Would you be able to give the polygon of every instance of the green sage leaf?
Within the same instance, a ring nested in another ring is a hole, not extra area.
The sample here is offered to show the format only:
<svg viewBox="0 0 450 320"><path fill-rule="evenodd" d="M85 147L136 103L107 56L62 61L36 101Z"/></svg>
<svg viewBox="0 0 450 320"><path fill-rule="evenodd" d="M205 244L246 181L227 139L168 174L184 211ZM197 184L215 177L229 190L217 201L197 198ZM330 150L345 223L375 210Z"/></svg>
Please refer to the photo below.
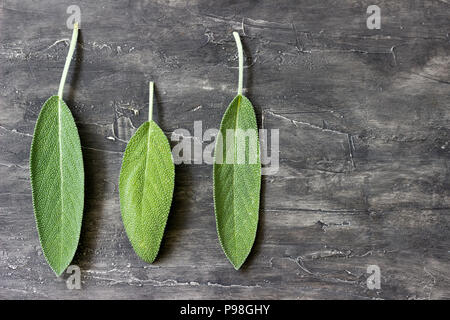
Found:
<svg viewBox="0 0 450 320"><path fill-rule="evenodd" d="M77 38L78 26L75 25L73 34L60 85L58 96L52 96L44 104L41 110L35 127L30 154L30 169L33 205L39 237L45 258L58 277L65 270L72 260L77 248L81 229L84 200L84 171L80 140L76 126L70 110L62 99L63 86L75 47Z"/></svg>
<svg viewBox="0 0 450 320"><path fill-rule="evenodd" d="M235 32L236 41L238 45L240 68L238 95L231 102L223 117L216 143L214 162L214 200L217 230L221 245L227 257L236 269L240 268L245 261L251 250L256 236L259 209L261 178L261 167L259 153L259 146L257 122L252 104L242 93L242 49L239 38Z"/></svg>
<svg viewBox="0 0 450 320"><path fill-rule="evenodd" d="M174 187L174 165L170 145L166 136L157 124L151 119L152 109L152 96L153 86L151 82L150 91L150 102L149 121L142 124L130 140L125 151L122 164L119 181L120 204L124 226L128 237L137 255L146 262L153 263L158 253L171 206Z"/></svg>

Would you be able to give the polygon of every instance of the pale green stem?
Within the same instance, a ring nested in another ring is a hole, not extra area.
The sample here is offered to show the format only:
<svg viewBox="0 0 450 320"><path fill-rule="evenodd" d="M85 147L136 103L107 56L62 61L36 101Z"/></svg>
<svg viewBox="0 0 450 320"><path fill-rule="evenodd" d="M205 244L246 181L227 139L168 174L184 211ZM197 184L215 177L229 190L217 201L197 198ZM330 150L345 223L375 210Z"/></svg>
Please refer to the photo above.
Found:
<svg viewBox="0 0 450 320"><path fill-rule="evenodd" d="M243 87L243 50L242 45L238 32L233 32L233 35L235 39L238 51L239 65L239 76L238 91L238 95L242 95Z"/></svg>
<svg viewBox="0 0 450 320"><path fill-rule="evenodd" d="M148 121L150 122L152 121L153 105L154 86L154 82L151 81L149 84L149 112Z"/></svg>
<svg viewBox="0 0 450 320"><path fill-rule="evenodd" d="M74 25L71 42L70 41L69 51L66 59L65 64L60 82L58 93L58 100L62 100L63 96L63 91L68 71L73 55L76 45L78 34L78 23L75 23Z"/></svg>

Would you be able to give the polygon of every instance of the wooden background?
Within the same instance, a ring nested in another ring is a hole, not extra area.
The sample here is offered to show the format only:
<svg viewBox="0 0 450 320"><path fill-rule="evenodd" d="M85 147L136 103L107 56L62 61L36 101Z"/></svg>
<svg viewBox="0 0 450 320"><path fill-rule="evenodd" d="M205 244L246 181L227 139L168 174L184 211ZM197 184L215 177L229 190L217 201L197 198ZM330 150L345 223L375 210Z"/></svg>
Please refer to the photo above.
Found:
<svg viewBox="0 0 450 320"><path fill-rule="evenodd" d="M293 0L287 1L185 1L22 1L0 0L0 298L43 299L176 298L351 299L450 299L449 179L450 91L450 5L448 0L418 1ZM222 252L216 235L212 193L212 165L177 165L174 201L159 257L152 266L140 261L126 238L119 211L118 177L125 144L137 127L147 119L148 80L156 81L157 99L154 118L169 136L177 127L193 131L193 121L203 121L203 129L218 128L222 115L237 90L237 55L232 30L240 32L246 53L245 91L255 107L261 128L280 129L280 167L277 174L263 177L259 231L251 256L240 271L235 271ZM64 278L57 279L47 265L41 251L34 220L29 177L29 151L35 122L43 102L57 91L71 33L66 26L68 5L77 4L81 7L81 34L64 95L80 131L86 175L86 200L80 244L73 263L82 269L82 290L67 290ZM373 3L381 7L381 30L368 30L366 8ZM378 265L381 270L381 290L367 289L367 265Z"/></svg>

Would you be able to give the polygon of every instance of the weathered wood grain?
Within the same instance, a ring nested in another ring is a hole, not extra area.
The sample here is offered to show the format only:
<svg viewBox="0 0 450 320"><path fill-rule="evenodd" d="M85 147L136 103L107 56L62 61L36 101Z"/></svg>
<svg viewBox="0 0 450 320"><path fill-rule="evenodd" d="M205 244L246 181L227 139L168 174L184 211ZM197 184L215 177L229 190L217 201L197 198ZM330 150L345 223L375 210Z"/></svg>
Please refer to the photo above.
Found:
<svg viewBox="0 0 450 320"><path fill-rule="evenodd" d="M71 33L66 27L66 8L75 1L0 1L0 299L84 298L95 299L177 298L352 299L439 299L450 298L449 257L450 198L449 193L450 78L449 5L448 1L376 1L382 11L381 31L366 29L366 9L373 1L209 1L77 1L82 11L80 42L66 87L65 98L79 127L86 172L86 201L80 246L73 263L82 269L82 290L68 290L62 278L57 280L42 256L32 210L28 158L34 125L43 102L56 92ZM117 184L123 151L132 133L147 117L147 81L156 81L157 99L154 118L169 136L177 128L193 129L193 121L203 121L203 128L218 128L222 114L237 90L237 59L232 30L240 31L247 56L244 84L263 128L280 129L280 168L277 174L263 178L262 206L258 237L250 258L240 271L235 271L222 252L216 235L212 194L212 165L177 165L174 202L159 257L152 266L137 258L127 240L120 216ZM381 290L368 290L366 266L374 264L381 268Z"/></svg>

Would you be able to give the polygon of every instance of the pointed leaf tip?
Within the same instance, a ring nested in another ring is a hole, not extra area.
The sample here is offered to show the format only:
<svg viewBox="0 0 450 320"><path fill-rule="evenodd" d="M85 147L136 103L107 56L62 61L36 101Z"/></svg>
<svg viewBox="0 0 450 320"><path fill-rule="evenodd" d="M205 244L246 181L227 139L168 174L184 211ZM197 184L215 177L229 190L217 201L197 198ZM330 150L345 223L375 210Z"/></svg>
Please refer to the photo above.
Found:
<svg viewBox="0 0 450 320"><path fill-rule="evenodd" d="M35 126L30 155L30 172L34 213L40 241L44 256L50 266L57 276L61 275L70 263L77 249L81 228L84 200L84 172L80 141L74 120L66 104L57 96L53 96L44 103Z"/></svg>
<svg viewBox="0 0 450 320"><path fill-rule="evenodd" d="M120 206L125 230L136 254L143 260L149 263L154 261L159 251L170 209L173 195L175 170L169 143L166 136L155 122L151 121L143 123L130 140L126 148L123 158L119 181Z"/></svg>
<svg viewBox="0 0 450 320"><path fill-rule="evenodd" d="M261 179L261 167L259 155L259 145L256 119L252 104L245 96L238 95L232 101L224 114L221 124L219 134L221 138L216 139L216 145L214 157L213 177L214 181L214 202L217 230L223 251L236 270L242 266L249 254L255 240L258 222ZM239 160L240 152L244 155L245 162ZM249 134L249 144L245 143L247 134ZM229 131L233 132L233 135L229 135ZM246 146L241 145L243 140Z"/></svg>

